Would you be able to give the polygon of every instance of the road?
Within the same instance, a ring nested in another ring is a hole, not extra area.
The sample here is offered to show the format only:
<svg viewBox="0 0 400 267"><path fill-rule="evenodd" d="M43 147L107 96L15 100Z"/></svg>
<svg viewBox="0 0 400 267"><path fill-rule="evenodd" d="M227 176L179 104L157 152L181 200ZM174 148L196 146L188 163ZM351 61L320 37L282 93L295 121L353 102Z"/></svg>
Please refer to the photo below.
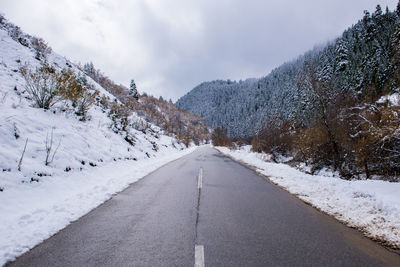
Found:
<svg viewBox="0 0 400 267"><path fill-rule="evenodd" d="M364 237L358 232L343 225L332 218L316 210L272 184L252 170L224 156L211 147L202 147L191 154L166 165L134 184L105 203L9 264L9 266L195 266L244 266L400 266L400 256Z"/></svg>

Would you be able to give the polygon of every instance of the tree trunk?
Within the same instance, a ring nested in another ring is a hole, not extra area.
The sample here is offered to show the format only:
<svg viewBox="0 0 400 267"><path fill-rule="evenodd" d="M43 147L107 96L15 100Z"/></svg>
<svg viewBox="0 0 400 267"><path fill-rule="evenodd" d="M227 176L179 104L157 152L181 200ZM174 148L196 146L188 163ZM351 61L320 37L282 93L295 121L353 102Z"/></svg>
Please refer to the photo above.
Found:
<svg viewBox="0 0 400 267"><path fill-rule="evenodd" d="M369 172L367 160L364 160L364 165L365 171L367 178L368 180L370 176L370 174Z"/></svg>

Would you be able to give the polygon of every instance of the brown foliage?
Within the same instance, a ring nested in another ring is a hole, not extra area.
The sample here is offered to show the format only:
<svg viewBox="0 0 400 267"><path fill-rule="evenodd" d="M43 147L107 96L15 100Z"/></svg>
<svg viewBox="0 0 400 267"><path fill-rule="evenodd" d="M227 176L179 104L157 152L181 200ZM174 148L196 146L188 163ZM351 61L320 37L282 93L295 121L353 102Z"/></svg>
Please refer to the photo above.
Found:
<svg viewBox="0 0 400 267"><path fill-rule="evenodd" d="M272 155L290 153L298 160L312 164L312 171L325 167L330 167L339 172L343 178L358 177L363 173L368 178L374 175L389 177L398 176L400 172L400 106L392 106L388 103L376 104L376 99L383 95L381 91L371 88L363 89L374 94L364 94L357 96L350 92L337 88L334 80L322 80L318 78L311 62L306 72L300 75L299 87L305 89L309 98L307 107L310 111L311 115L307 124L297 125L300 121L294 120L290 122L281 120L279 117L273 118L266 122L265 127L252 141L253 150L259 152L263 151Z"/></svg>
<svg viewBox="0 0 400 267"><path fill-rule="evenodd" d="M232 145L232 140L227 136L227 132L225 128L224 128L219 127L214 129L211 135L211 139L214 146L224 146L231 147Z"/></svg>
<svg viewBox="0 0 400 267"><path fill-rule="evenodd" d="M26 82L26 89L30 96L38 107L41 108L48 109L63 98L60 93L64 85L60 79L60 74L52 67L46 64L44 65L32 72L27 66L20 68L20 71L24 78Z"/></svg>
<svg viewBox="0 0 400 267"><path fill-rule="evenodd" d="M368 178L372 174L376 174L388 176L391 175L398 175L400 172L400 117L400 106L388 106L364 105L364 106L352 109L352 113L349 117L354 123L352 135L352 140L354 144L355 163L358 169L363 169Z"/></svg>
<svg viewBox="0 0 400 267"><path fill-rule="evenodd" d="M34 71L30 70L28 66L21 67L20 71L26 82L26 90L38 108L49 109L58 102L64 100L71 100L74 108L76 108L76 114L80 116L85 120L87 111L94 102L98 92L94 90L92 86L81 80L77 77L73 71L69 69L65 69L58 71L53 67L45 63Z"/></svg>
<svg viewBox="0 0 400 267"><path fill-rule="evenodd" d="M285 155L289 154L292 150L293 146L293 137L295 134L295 130L294 123L289 121L284 122L279 116L275 116L265 122L265 128L261 130L261 132L251 140L252 150L258 152L263 152L271 154L273 160L275 160L278 155Z"/></svg>
<svg viewBox="0 0 400 267"><path fill-rule="evenodd" d="M100 84L104 88L118 99L122 104L121 108L114 106L113 110L110 114L117 119L116 114L121 114L120 109L123 108L129 114L135 112L141 117L145 119L148 123L152 123L158 126L169 134L174 135L187 146L193 141L196 144L200 144L200 142L209 140L209 131L203 119L187 112L179 109L173 104L160 98L160 99L150 96L144 93L140 97L139 101L132 96L129 95L129 90L126 86L116 84L98 70L97 70L90 64L91 71L86 73L92 78ZM139 130L145 131L148 127L147 125L140 122L133 125ZM100 100L105 103L106 103L105 99Z"/></svg>

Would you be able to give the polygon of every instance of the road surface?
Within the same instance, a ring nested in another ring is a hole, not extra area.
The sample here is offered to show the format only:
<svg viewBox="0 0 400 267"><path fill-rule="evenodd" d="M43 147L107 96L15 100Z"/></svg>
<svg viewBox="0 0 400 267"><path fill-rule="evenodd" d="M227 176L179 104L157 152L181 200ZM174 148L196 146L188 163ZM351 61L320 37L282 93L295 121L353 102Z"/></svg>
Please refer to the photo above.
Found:
<svg viewBox="0 0 400 267"><path fill-rule="evenodd" d="M343 225L332 218L314 209L272 184L252 170L227 158L211 147L203 147L188 155L164 166L131 186L19 258L8 266L196 266L268 266L400 266L400 256L364 237L358 232Z"/></svg>

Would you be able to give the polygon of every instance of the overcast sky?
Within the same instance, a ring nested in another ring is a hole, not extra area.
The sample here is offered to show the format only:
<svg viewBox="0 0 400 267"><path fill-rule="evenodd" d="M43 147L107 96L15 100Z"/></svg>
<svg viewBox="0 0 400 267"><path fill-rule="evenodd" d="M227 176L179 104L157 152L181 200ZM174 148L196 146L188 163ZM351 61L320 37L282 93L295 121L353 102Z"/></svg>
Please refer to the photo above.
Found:
<svg viewBox="0 0 400 267"><path fill-rule="evenodd" d="M365 9L373 12L378 3L383 9L387 6L393 11L398 0L228 0L36 0L0 0L0 11L12 22L18 25L27 33L44 38L54 51L76 62L92 62L108 76L116 82L129 86L130 79L134 78L140 92L145 91L153 95L176 100L201 82L218 79L230 79L235 80L264 76L284 62L291 60L315 46L337 37L347 28L362 18Z"/></svg>

